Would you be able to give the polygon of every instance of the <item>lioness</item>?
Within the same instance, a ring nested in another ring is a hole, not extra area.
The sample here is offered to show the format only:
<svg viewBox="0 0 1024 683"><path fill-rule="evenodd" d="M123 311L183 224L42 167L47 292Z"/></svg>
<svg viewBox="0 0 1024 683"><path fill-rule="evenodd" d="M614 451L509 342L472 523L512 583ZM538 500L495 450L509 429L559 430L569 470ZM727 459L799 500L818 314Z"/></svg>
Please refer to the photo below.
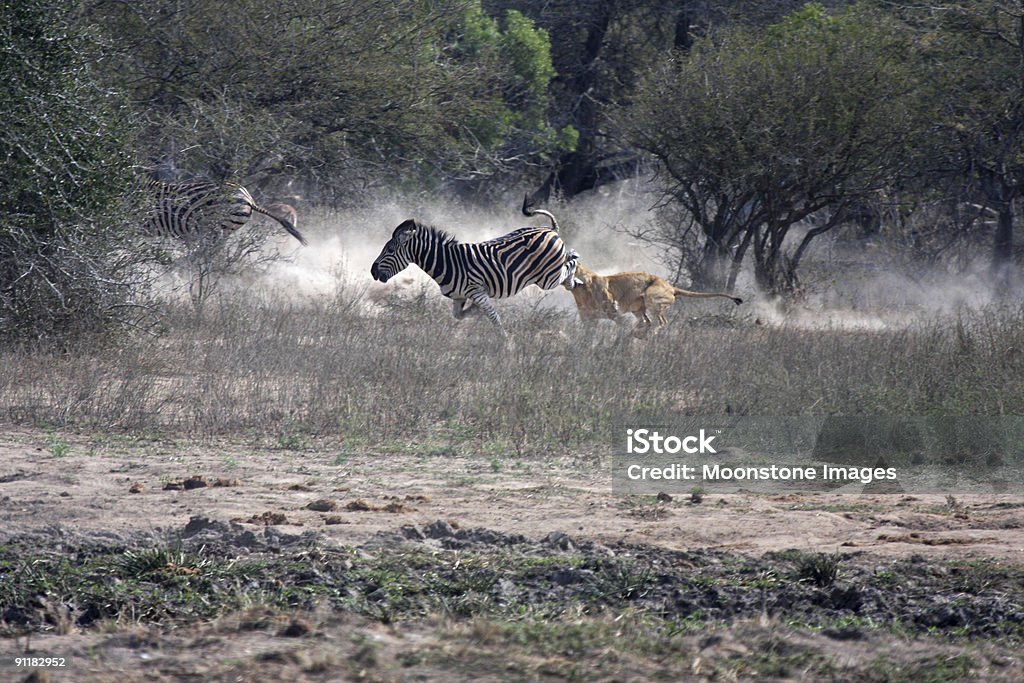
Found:
<svg viewBox="0 0 1024 683"><path fill-rule="evenodd" d="M677 296L700 298L725 297L740 305L743 299L724 293L695 292L676 287L662 277L644 272L632 272L601 276L578 263L574 279L576 286L570 290L576 302L581 318L586 321L604 318L615 320L618 315L632 312L638 321L633 331L634 336L644 336L653 324L652 318L657 321L657 328L668 323L663 313L674 303Z"/></svg>

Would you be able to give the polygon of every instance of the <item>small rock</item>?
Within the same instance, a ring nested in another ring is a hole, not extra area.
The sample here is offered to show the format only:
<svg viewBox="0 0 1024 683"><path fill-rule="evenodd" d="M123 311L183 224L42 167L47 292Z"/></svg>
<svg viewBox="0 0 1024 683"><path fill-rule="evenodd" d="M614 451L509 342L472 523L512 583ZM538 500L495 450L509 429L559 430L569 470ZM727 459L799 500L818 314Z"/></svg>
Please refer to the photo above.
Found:
<svg viewBox="0 0 1024 683"><path fill-rule="evenodd" d="M577 545L570 536L562 532L551 532L542 540L545 544L566 552L571 552L577 550Z"/></svg>
<svg viewBox="0 0 1024 683"><path fill-rule="evenodd" d="M278 633L279 636L288 637L299 637L304 636L312 632L313 628L311 623L308 620L298 617L291 619L289 624Z"/></svg>
<svg viewBox="0 0 1024 683"><path fill-rule="evenodd" d="M857 628L851 627L829 627L822 631L823 635L834 640L845 641L861 640L865 639L865 635L863 631Z"/></svg>
<svg viewBox="0 0 1024 683"><path fill-rule="evenodd" d="M423 528L423 532L428 538L435 539L450 537L455 535L455 531L451 524L443 520L438 520Z"/></svg>
<svg viewBox="0 0 1024 683"><path fill-rule="evenodd" d="M309 503L306 507L311 510L321 512L329 512L337 509L337 504L335 501L328 499L318 499Z"/></svg>
<svg viewBox="0 0 1024 683"><path fill-rule="evenodd" d="M216 527L218 523L204 516L192 516L189 521L185 526L182 532L182 536L187 538L196 534L209 528Z"/></svg>

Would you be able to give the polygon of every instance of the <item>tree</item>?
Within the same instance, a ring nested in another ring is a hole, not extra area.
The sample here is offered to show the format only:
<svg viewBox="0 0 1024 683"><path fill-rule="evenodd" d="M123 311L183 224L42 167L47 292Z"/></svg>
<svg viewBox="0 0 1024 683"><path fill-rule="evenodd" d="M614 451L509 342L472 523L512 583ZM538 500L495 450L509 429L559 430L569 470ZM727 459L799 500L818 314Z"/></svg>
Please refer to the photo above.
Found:
<svg viewBox="0 0 1024 683"><path fill-rule="evenodd" d="M143 138L146 157L168 175L236 179L259 189L276 175L279 185L298 178L314 193L336 201L369 187L392 183L402 188L452 179L473 180L504 171L527 155L542 155L565 142L546 122L547 86L553 74L548 37L521 14L509 12L500 23L483 13L479 1L351 0L249 0L227 3L210 0L159 0L153 4L95 1L89 14L118 45L119 55L108 61L110 81L130 84L134 105L150 122Z"/></svg>
<svg viewBox="0 0 1024 683"><path fill-rule="evenodd" d="M703 0L686 0L668 3L660 0L551 0L542 3L519 0L488 0L485 4L496 12L509 7L523 12L554 37L551 56L558 75L552 82L550 117L561 126L571 126L578 136L577 144L549 159L548 170L532 198L540 204L556 193L567 199L622 179L634 177L645 169L643 156L625 140L608 114L626 103L640 75L672 49L687 51L694 41L715 27L736 23L764 26L800 6L799 0L775 0L771 2L738 0L728 3L710 3Z"/></svg>
<svg viewBox="0 0 1024 683"><path fill-rule="evenodd" d="M79 335L97 333L134 320L129 303L141 294L134 288L135 251L125 248L129 237L119 216L120 200L128 175L130 128L117 98L100 87L90 66L96 61L98 45L90 35L67 22L76 4L68 0L27 0L0 4L0 113L4 124L0 131L0 336L8 340L43 340L61 344Z"/></svg>
<svg viewBox="0 0 1024 683"><path fill-rule="evenodd" d="M936 106L936 135L926 153L933 162L926 165L932 175L960 180L975 197L996 216L992 255L992 269L1000 284L1007 285L1011 275L1015 221L1014 202L1024 194L1024 5L1007 0L976 0L926 12L912 5L903 15L915 24L921 37L923 57L932 77L930 95Z"/></svg>
<svg viewBox="0 0 1024 683"><path fill-rule="evenodd" d="M606 114L634 86L636 77L650 62L673 47L688 47L695 3L687 2L682 5L644 0L613 2L607 0L563 1L547 3L509 2L531 15L555 37L553 61L559 75L552 83L552 117L576 133L575 144L550 160L550 170L531 198L540 204L556 193L567 199L609 183L637 174L640 157L634 149L630 149L611 127Z"/></svg>
<svg viewBox="0 0 1024 683"><path fill-rule="evenodd" d="M740 27L697 41L687 54L676 52L653 69L638 88L633 105L618 116L633 143L661 162L666 200L680 208L700 231L700 247L690 266L696 285L712 289L733 288L742 260L750 253L758 286L770 293L792 292L797 285L797 266L813 239L836 226L835 220L806 231L794 248L785 241L795 224L827 206L837 209L889 183L905 160L904 150L917 125L912 72L907 66L907 42L891 21L861 5L830 15L821 5L811 4L761 32ZM672 241L689 234L685 229L669 236Z"/></svg>
<svg viewBox="0 0 1024 683"><path fill-rule="evenodd" d="M503 32L500 22L488 16L477 1L468 5L462 29L454 44L453 56L458 63L474 64L480 73L490 76L473 92L464 94L479 103L477 111L461 124L464 128L463 136L478 142L478 153L474 155L474 163L466 170L454 170L456 179L464 181L462 185L487 185L489 179L521 174L524 166L540 163L552 155L575 147L578 135L570 125L558 130L548 122L550 82L556 73L552 63L550 38L546 30L537 28L533 21L514 8L505 11Z"/></svg>

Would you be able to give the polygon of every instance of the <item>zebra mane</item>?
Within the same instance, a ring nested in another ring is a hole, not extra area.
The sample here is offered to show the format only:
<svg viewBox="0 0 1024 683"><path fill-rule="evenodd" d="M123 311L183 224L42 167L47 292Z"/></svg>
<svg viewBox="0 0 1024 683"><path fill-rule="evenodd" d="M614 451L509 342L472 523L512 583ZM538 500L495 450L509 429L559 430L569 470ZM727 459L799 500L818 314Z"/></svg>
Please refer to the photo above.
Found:
<svg viewBox="0 0 1024 683"><path fill-rule="evenodd" d="M419 221L412 221L416 228L420 229L439 241L443 244L450 245L459 244L459 240L449 232L438 227L418 222Z"/></svg>

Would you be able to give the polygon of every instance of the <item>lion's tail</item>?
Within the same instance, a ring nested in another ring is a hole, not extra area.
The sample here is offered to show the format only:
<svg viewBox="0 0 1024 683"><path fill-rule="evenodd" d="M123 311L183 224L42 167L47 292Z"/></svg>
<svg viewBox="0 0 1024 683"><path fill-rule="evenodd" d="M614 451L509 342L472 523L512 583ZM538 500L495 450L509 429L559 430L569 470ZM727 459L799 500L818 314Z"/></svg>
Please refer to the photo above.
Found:
<svg viewBox="0 0 1024 683"><path fill-rule="evenodd" d="M679 297L679 296L695 298L704 298L721 297L730 299L737 305L742 304L743 300L739 297L735 297L729 294L723 293L696 292L675 287L674 290L675 296Z"/></svg>

